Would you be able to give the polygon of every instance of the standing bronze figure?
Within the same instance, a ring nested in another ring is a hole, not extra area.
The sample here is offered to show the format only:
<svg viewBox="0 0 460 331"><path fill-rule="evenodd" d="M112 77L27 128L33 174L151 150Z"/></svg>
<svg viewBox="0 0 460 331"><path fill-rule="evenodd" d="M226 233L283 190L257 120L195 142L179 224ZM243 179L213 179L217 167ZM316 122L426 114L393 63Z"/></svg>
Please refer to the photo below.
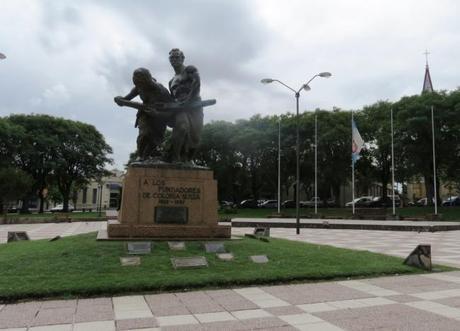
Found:
<svg viewBox="0 0 460 331"><path fill-rule="evenodd" d="M169 53L169 60L175 72L174 76L169 83L169 88L172 96L176 102L183 106L183 111L177 112L174 118L174 126L172 136L172 160L175 162L183 162L187 163L192 162L195 152L198 146L203 125L203 108L201 104L200 89L200 77L197 68L191 65L187 66L184 65L184 53L180 50L174 47Z"/></svg>

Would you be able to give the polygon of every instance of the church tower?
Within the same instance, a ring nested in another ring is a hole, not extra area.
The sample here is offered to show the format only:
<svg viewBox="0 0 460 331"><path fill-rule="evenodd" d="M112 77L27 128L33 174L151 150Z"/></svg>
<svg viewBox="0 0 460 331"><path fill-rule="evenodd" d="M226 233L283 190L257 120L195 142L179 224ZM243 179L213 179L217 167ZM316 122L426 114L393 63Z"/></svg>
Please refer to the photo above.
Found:
<svg viewBox="0 0 460 331"><path fill-rule="evenodd" d="M425 51L426 60L426 64L424 80L423 84L422 93L432 92L434 91L430 74L428 62L428 56L429 52L427 51Z"/></svg>

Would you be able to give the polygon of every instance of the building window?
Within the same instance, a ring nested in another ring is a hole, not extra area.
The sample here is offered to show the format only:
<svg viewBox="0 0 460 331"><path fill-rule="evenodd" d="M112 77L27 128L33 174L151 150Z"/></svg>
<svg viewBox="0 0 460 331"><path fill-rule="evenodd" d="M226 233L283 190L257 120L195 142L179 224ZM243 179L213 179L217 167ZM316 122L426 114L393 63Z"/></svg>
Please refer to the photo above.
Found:
<svg viewBox="0 0 460 331"><path fill-rule="evenodd" d="M87 203L87 188L84 188L82 194L82 203L85 204Z"/></svg>
<svg viewBox="0 0 460 331"><path fill-rule="evenodd" d="M92 203L95 204L97 203L97 193L98 189L96 188L93 189Z"/></svg>

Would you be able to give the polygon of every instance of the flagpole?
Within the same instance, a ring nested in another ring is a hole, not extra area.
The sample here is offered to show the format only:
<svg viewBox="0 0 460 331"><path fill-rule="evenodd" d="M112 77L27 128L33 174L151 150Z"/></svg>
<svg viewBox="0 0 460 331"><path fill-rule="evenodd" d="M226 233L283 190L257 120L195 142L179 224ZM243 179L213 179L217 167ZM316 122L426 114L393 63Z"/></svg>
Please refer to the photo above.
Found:
<svg viewBox="0 0 460 331"><path fill-rule="evenodd" d="M352 152L352 158L351 156L352 164L352 213L354 216L355 212L355 193L354 174L354 165L353 154L353 150ZM352 135L352 140L351 142L353 147L353 111L351 111L351 117Z"/></svg>
<svg viewBox="0 0 460 331"><path fill-rule="evenodd" d="M317 175L317 114L315 114L315 214L317 214Z"/></svg>
<svg viewBox="0 0 460 331"><path fill-rule="evenodd" d="M433 159L433 170L434 184L433 182L434 190L434 197L435 215L437 215L438 214L437 209L437 195L436 180L437 182L436 175L436 167L435 148L435 140L434 121L434 115L433 106L431 106L432 129L432 139Z"/></svg>
<svg viewBox="0 0 460 331"><path fill-rule="evenodd" d="M394 166L394 137L393 118L393 108L391 108L391 151L392 157L391 155L392 161L392 198L393 216L397 215L396 214L395 209L395 185Z"/></svg>

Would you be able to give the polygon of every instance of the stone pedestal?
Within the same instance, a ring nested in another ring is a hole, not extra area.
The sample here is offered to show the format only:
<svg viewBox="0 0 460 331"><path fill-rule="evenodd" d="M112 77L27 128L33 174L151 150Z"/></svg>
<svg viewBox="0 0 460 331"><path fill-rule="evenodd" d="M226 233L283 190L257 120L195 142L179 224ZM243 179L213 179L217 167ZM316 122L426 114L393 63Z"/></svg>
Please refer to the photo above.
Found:
<svg viewBox="0 0 460 331"><path fill-rule="evenodd" d="M160 165L138 166L130 166L124 179L121 207L117 222L109 222L108 227L108 233L109 239L120 238L142 238L172 240L172 239L191 240L222 238L231 238L231 227L218 225L217 203L217 183L213 178L213 172L207 169L195 168L183 168L165 164Z"/></svg>

